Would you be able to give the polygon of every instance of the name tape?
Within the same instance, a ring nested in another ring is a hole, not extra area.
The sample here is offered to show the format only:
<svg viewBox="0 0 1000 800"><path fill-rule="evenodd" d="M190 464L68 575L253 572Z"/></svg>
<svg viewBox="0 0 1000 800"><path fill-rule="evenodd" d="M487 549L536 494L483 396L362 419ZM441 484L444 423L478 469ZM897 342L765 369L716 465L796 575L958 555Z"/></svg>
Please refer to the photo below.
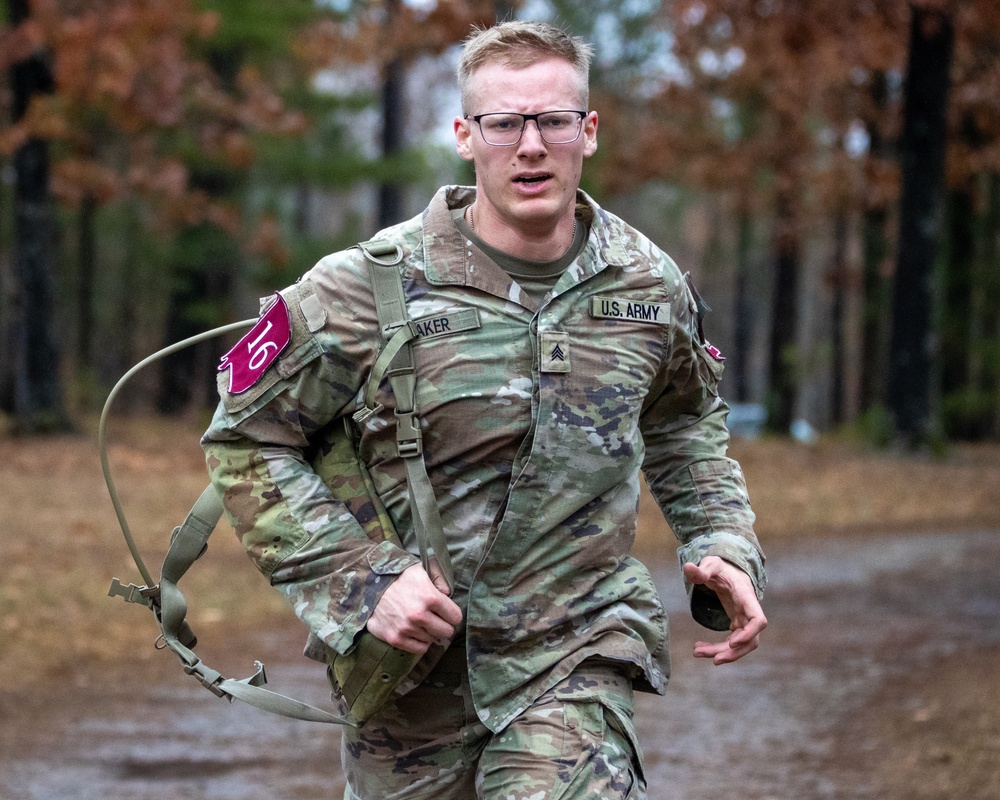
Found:
<svg viewBox="0 0 1000 800"><path fill-rule="evenodd" d="M594 297L591 301L591 316L595 318L610 319L618 319L660 325L667 325L670 321L670 313L669 304L665 303L635 301L608 297Z"/></svg>
<svg viewBox="0 0 1000 800"><path fill-rule="evenodd" d="M482 327L477 309L464 309L458 311L420 318L413 321L418 337L424 339L445 336Z"/></svg>

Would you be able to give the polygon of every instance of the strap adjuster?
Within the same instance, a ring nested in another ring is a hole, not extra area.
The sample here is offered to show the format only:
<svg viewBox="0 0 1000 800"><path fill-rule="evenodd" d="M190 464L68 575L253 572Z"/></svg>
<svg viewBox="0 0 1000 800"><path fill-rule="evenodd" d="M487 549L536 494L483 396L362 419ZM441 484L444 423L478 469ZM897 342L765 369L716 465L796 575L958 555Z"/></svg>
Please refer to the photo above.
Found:
<svg viewBox="0 0 1000 800"><path fill-rule="evenodd" d="M121 596L126 602L144 605L155 610L159 593L159 586L141 586L134 584L123 585L117 578L113 578L108 593L109 597Z"/></svg>
<svg viewBox="0 0 1000 800"><path fill-rule="evenodd" d="M395 414L397 421L396 431L397 445L397 452L400 457L405 458L417 457L422 455L422 433L419 420L414 411L402 412L397 410Z"/></svg>
<svg viewBox="0 0 1000 800"><path fill-rule="evenodd" d="M365 424L371 417L377 415L384 409L384 405L377 401L373 407L363 407L352 415L352 418L356 424L361 425Z"/></svg>
<svg viewBox="0 0 1000 800"><path fill-rule="evenodd" d="M218 697L228 697L228 695L221 689L219 685L224 679L221 673L205 666L201 660L197 660L194 664L184 664L183 669L186 674L192 675L206 688Z"/></svg>
<svg viewBox="0 0 1000 800"><path fill-rule="evenodd" d="M367 241L358 243L358 246L372 262L385 266L393 266L400 263L403 257L403 250L398 246L385 240L369 240Z"/></svg>

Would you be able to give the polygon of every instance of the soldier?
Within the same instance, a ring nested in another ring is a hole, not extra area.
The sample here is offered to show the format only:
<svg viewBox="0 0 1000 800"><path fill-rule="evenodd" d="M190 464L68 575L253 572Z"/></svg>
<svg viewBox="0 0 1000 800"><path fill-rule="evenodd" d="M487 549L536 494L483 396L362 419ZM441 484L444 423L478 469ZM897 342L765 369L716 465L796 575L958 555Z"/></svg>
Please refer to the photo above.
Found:
<svg viewBox="0 0 1000 800"><path fill-rule="evenodd" d="M404 468L395 450L394 397L385 384L378 392L383 409L359 426L356 448L402 542L369 540L358 518L330 493L338 476L313 468L326 436L359 409L361 390L381 345L372 286L363 256L356 248L327 256L282 296L284 340L258 335L254 362L223 374L222 403L203 441L213 482L248 553L312 632L306 653L321 660L349 651L362 630L422 659L386 706L360 728L345 728L342 754L348 798L574 798L644 798L645 784L633 722L633 690L663 693L669 675L666 617L647 569L629 554L635 533L641 471L680 544L679 555L695 619L727 637L697 644L693 655L725 664L754 651L766 621L759 602L766 578L742 471L727 455L726 406L718 393L722 357L701 336L701 302L674 262L643 235L606 211L579 189L583 160L597 149L598 114L588 106L589 46L546 23L510 22L473 33L465 45L458 72L463 114L453 121L458 154L475 165L476 187L443 187L420 216L381 232L379 238L399 247L407 311L418 332L412 348L426 463L454 571L453 588L417 557Z"/></svg>

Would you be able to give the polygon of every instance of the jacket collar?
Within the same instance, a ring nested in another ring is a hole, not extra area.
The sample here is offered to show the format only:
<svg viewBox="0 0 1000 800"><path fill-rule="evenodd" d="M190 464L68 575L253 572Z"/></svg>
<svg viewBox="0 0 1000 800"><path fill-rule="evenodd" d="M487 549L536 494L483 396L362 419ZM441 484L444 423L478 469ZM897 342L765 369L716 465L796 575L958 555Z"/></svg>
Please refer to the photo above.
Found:
<svg viewBox="0 0 1000 800"><path fill-rule="evenodd" d="M475 286L495 294L502 292L509 281L498 282L499 275L487 275L484 270L476 268L469 246L452 219L452 211L469 205L475 200L476 192L474 187L462 186L445 186L437 192L425 211L422 220L425 276L429 283L438 285L453 284ZM588 241L581 255L570 267L556 286L560 292L602 271L609 266L624 267L634 263L634 256L624 244L631 238L625 235L625 223L602 209L582 190L577 191L577 213L589 227Z"/></svg>

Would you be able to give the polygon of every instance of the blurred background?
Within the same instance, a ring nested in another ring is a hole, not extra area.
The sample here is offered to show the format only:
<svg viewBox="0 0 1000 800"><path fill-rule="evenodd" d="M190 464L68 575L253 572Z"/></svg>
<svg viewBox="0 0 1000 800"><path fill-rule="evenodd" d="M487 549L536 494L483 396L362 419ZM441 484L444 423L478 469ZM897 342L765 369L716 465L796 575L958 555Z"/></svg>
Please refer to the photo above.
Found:
<svg viewBox="0 0 1000 800"><path fill-rule="evenodd" d="M591 104L600 114L599 151L585 163L584 190L650 236L692 275L711 307L705 333L727 358L722 391L731 404L732 454L744 468L768 561L765 646L735 668L716 669L688 657L697 638L664 521L646 493L640 511L636 553L650 566L670 617L674 674L666 698L642 695L637 712L652 797L841 800L994 800L1000 796L1000 282L1000 4L995 0L381 0L0 0L0 484L5 491L0 548L0 797L255 800L339 796L338 734L217 702L153 644L159 631L148 609L107 598L110 578L138 579L106 496L95 444L96 415L118 378L146 355L188 336L257 314L259 298L291 283L323 256L420 212L438 186L475 180L454 151L452 121L460 111L453 75L460 43L473 27L512 17L551 20L595 44ZM215 363L228 344L215 339L142 370L117 401L109 457L140 549L157 568L170 536L207 482L198 439L216 402ZM229 532L220 532L184 585L206 662L237 678L260 656L277 690L325 704L324 672L299 657L304 633L278 593L269 590Z"/></svg>
<svg viewBox="0 0 1000 800"><path fill-rule="evenodd" d="M768 431L808 440L826 431L856 431L872 443L932 449L951 441L997 441L1000 431L1000 9L995 0L659 0L487 2L483 0L3 0L0 9L0 194L0 417L6 431L65 431L99 407L116 379L142 356L189 335L256 313L257 297L289 284L326 253L370 237L381 227L418 213L441 183L472 183L470 168L455 155L450 124L460 110L453 77L458 44L474 26L510 17L551 20L595 44L591 106L600 113L599 152L586 164L584 187L598 202L638 226L692 273L713 310L706 333L728 358L724 388L738 433ZM200 413L215 403L214 363L223 344L191 348L144 376L127 401L133 408L173 414Z"/></svg>

